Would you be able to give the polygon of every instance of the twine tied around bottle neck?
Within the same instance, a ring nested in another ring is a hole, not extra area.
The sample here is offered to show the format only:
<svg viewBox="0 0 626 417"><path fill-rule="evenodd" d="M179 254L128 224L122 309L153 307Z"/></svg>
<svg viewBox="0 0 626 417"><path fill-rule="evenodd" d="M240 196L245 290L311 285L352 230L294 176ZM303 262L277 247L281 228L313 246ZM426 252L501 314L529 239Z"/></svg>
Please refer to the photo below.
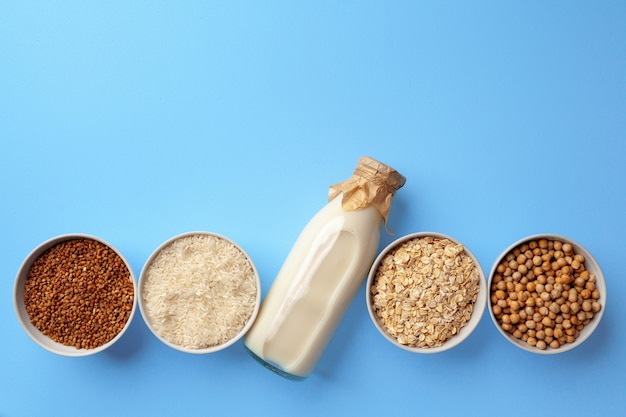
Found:
<svg viewBox="0 0 626 417"><path fill-rule="evenodd" d="M342 208L346 211L352 211L366 208L372 205L379 211L384 220L385 227L388 233L392 234L387 227L387 221L391 205L392 199L396 191L402 187L406 182L406 178L394 169L368 156L365 156L360 158L352 176L347 180L330 186L328 200L332 200L342 193Z"/></svg>

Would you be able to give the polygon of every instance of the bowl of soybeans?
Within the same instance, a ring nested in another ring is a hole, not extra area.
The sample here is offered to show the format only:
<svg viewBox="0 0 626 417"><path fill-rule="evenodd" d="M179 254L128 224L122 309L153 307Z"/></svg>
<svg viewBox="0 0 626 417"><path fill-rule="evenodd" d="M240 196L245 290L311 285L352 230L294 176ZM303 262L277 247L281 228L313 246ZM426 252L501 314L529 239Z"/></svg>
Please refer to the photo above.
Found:
<svg viewBox="0 0 626 417"><path fill-rule="evenodd" d="M136 309L136 290L135 277L129 264L120 252L110 244L98 237L84 234L66 234L49 239L38 246L24 259L15 279L13 297L14 308L19 322L26 333L35 343L48 351L62 356L75 357L93 355L108 348L118 341L129 327Z"/></svg>
<svg viewBox="0 0 626 417"><path fill-rule="evenodd" d="M572 239L556 234L537 234L522 239L509 246L494 262L488 280L489 295L488 311L499 332L514 345L529 352L540 354L557 354L573 349L587 340L598 326L606 306L606 284L601 268L590 252Z"/></svg>

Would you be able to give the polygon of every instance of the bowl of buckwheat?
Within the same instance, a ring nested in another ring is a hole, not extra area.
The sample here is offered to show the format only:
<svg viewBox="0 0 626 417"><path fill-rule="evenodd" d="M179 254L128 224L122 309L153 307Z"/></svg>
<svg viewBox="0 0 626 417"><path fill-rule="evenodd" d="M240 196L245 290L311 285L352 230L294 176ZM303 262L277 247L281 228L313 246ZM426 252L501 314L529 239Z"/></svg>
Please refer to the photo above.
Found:
<svg viewBox="0 0 626 417"><path fill-rule="evenodd" d="M519 240L506 248L493 264L488 280L489 292L488 310L493 321L500 333L515 346L530 352L540 354L557 354L573 349L589 338L599 324L606 305L606 284L601 268L591 253L580 244L564 236L553 234L537 234Z"/></svg>
<svg viewBox="0 0 626 417"><path fill-rule="evenodd" d="M135 277L129 263L117 249L99 237L83 234L64 234L50 239L37 246L24 260L17 274L14 285L13 303L18 320L28 336L41 347L58 355L74 357L91 355L102 351L113 345L128 329L136 309Z"/></svg>
<svg viewBox="0 0 626 417"><path fill-rule="evenodd" d="M433 232L418 232L399 238L383 249L374 262L367 277L366 300L369 314L376 328L389 342L407 351L424 354L441 352L457 346L471 334L481 320L487 302L487 288L484 273L477 259L467 247L457 240L447 235Z"/></svg>

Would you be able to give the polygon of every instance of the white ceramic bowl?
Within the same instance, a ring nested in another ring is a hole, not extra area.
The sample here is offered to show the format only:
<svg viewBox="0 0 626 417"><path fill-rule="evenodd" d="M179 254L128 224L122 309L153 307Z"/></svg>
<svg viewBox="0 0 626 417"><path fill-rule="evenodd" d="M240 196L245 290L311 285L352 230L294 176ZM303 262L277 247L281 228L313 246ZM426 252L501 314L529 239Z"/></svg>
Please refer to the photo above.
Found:
<svg viewBox="0 0 626 417"><path fill-rule="evenodd" d="M141 314L147 326L156 338L166 345L176 350L187 353L194 354L205 354L217 352L230 346L235 343L244 336L252 325L260 309L261 297L261 284L259 274L254 263L251 258L243 248L230 239L222 235L210 232L202 231L193 231L180 234L169 239L161 244L151 255L147 260L141 272L139 280L139 294L138 303ZM255 303L251 315L243 327L238 334L229 340L221 344L198 349L190 348L176 344L161 335L154 326L146 307L146 303L143 296L146 279L149 268L154 259L161 253L161 251L177 240L193 235L203 235L217 237L232 245L240 251L247 259L252 267L257 290Z"/></svg>
<svg viewBox="0 0 626 417"><path fill-rule="evenodd" d="M498 331L510 342L514 345L529 352L546 355L562 353L570 350L580 345L591 336L600 322L606 307L606 298L607 296L605 278L599 265L593 256L585 247L569 238L556 234L536 234L521 239L515 242L505 249L496 260L491 269L488 279L489 296L487 301L489 314ZM499 264L509 253L522 244L538 239L557 240L564 243L571 243L575 253L582 254L585 258L584 264L586 269L592 274L596 275L596 288L600 291L601 298L598 300L602 306L602 309L596 313L589 323L579 332L579 335L573 343L566 343L558 348L551 348L541 349L531 346L524 341L516 338L502 328L493 311L493 307L490 299L492 283Z"/></svg>
<svg viewBox="0 0 626 417"><path fill-rule="evenodd" d="M478 260L468 248L464 246L464 252L473 262L479 274L480 281L478 294L473 306L473 310L470 319L465 326L461 328L457 334L453 336L440 346L427 348L414 347L399 343L397 339L386 331L385 326L381 324L372 306L372 297L370 289L376 277L378 268L383 259L393 250L400 245L409 240L428 237L433 237L441 239L447 239L458 244L462 243L453 238L444 234L433 232L419 232L404 236L396 240L383 249L374 262L371 268L367 279L366 292L366 299L368 311L371 319L378 331L391 343L400 348L414 353L429 354L443 352L456 346L465 340L474 330L482 318L486 304L487 298L487 287L484 273Z"/></svg>
<svg viewBox="0 0 626 417"><path fill-rule="evenodd" d="M13 298L14 307L19 323L30 338L43 348L53 353L64 356L75 357L92 355L102 351L110 347L118 341L126 331L131 324L136 308L136 298L137 298L135 277L132 268L121 252L114 247L109 243L100 238L86 234L65 234L50 239L37 246L26 258L23 262L17 274L14 285ZM134 296L132 310L124 327L113 339L106 343L95 348L89 349L78 349L73 346L68 346L53 340L44 334L31 323L25 304L25 285L31 265L41 255L49 249L63 242L74 239L90 239L101 243L107 246L115 252L122 260L126 266L130 275L133 285Z"/></svg>

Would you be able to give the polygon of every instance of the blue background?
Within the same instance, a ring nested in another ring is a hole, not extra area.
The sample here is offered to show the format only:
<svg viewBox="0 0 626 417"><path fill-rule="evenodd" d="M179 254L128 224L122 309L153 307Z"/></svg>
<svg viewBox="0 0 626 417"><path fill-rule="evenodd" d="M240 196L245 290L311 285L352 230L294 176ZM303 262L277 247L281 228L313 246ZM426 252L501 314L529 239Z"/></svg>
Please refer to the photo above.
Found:
<svg viewBox="0 0 626 417"><path fill-rule="evenodd" d="M333 1L222 1L28 1L0 2L0 335L0 416L272 415L570 415L614 416L626 414L625 238L626 234L626 3L622 1L485 2ZM328 186L349 177L360 155L370 155L396 168L408 178L394 200L389 224L395 235L381 234L381 248L396 237L416 231L436 231L456 237L476 254L486 274L503 249L524 236L545 232L565 235L589 248L604 270L609 294L605 314L595 334L581 347L559 355L544 356L526 353L502 338L486 313L472 336L450 352L420 356L396 349L377 333L367 314L363 286L313 375L301 383L284 380L254 362L239 343L220 353L202 356L183 354L164 346L149 332L138 312L128 332L113 348L90 358L64 358L48 353L31 341L19 326L12 305L13 282L21 262L35 246L56 235L73 232L95 234L119 248L129 260L137 277L150 253L167 238L192 230L211 230L236 240L253 257L266 292L301 228L326 201Z"/></svg>

